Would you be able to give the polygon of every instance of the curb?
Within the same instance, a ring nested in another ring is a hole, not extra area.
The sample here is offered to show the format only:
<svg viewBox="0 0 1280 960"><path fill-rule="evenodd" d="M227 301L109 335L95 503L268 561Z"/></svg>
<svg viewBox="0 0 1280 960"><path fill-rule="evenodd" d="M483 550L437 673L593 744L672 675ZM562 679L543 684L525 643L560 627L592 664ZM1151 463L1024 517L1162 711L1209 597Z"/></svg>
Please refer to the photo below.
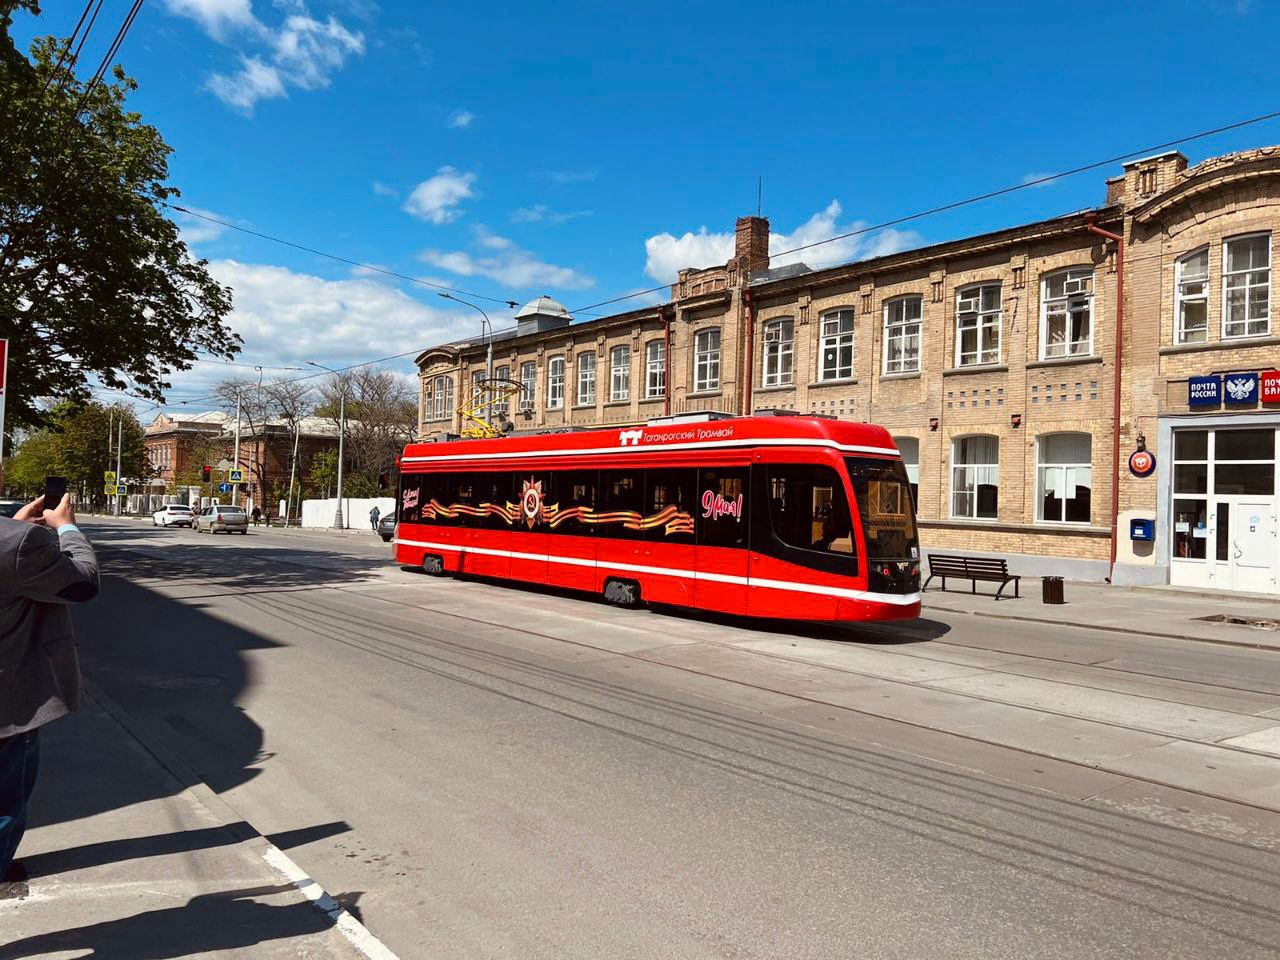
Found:
<svg viewBox="0 0 1280 960"><path fill-rule="evenodd" d="M317 909L326 915L343 937L368 960L401 960L288 856L258 831L225 800L217 794L181 759L168 748L144 732L140 723L87 677L82 677L85 695L99 706L169 773L179 782L194 802L205 810L213 820L249 847L274 871L294 886Z"/></svg>
<svg viewBox="0 0 1280 960"><path fill-rule="evenodd" d="M1058 620L1050 620L1010 614L1003 614L966 610L926 603L922 603L922 609L1007 621L1033 623L1043 625L1102 631L1162 639L1170 639L1280 653L1280 645L1265 643L1251 643L1240 640L1177 634L1106 625L1076 623Z"/></svg>

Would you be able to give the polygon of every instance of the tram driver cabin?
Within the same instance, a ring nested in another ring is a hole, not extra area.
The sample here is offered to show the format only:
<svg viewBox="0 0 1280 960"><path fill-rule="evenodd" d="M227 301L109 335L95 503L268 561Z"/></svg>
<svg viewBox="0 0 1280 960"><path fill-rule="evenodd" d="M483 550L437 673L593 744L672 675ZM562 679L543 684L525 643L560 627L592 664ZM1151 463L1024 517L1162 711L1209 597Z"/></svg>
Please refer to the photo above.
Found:
<svg viewBox="0 0 1280 960"><path fill-rule="evenodd" d="M396 560L435 573L457 573L554 585L598 594L625 606L642 601L759 617L837 621L896 620L919 616L920 563L913 494L900 454L886 430L877 426L801 416L716 419L698 416L662 418L639 428L413 444L403 451Z"/></svg>

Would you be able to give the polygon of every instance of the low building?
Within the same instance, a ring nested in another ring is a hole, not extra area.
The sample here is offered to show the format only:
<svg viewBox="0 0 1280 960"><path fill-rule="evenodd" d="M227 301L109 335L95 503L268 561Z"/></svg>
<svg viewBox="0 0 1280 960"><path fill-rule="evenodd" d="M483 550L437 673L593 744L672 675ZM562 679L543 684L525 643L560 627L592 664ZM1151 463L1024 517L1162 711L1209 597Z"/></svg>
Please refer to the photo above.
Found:
<svg viewBox="0 0 1280 960"><path fill-rule="evenodd" d="M797 264L770 268L767 219L740 218L734 257L721 267L681 271L667 304L577 322L551 298L539 298L519 312L516 328L494 338L495 375L522 385L501 410L521 431L641 424L656 414L714 411L740 415L771 408L880 423L895 435L915 485L925 551L1005 555L1019 572L1280 593L1276 482L1280 402L1280 338L1270 289L1272 237L1280 223L1280 147L1217 157L1193 167L1177 151L1135 161L1106 183L1105 202L1098 207L990 233L820 270ZM479 339L433 347L419 356L421 438L456 433L487 369L487 342Z"/></svg>

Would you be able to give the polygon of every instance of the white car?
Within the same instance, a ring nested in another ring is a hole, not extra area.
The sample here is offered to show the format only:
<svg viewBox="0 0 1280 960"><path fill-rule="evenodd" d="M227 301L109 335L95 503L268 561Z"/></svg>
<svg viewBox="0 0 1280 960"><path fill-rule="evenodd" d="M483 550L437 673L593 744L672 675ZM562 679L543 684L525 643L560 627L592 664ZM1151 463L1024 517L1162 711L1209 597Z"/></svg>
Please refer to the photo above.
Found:
<svg viewBox="0 0 1280 960"><path fill-rule="evenodd" d="M193 511L189 506L178 504L170 504L157 511L153 515L153 526L182 526L191 527L193 523Z"/></svg>

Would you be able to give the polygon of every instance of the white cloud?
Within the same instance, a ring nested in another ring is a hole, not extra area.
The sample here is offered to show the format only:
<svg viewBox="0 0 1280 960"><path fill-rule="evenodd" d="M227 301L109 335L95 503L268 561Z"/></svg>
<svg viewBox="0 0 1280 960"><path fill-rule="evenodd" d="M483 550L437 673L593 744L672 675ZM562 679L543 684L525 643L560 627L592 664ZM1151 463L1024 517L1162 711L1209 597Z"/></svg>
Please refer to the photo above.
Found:
<svg viewBox="0 0 1280 960"><path fill-rule="evenodd" d="M475 114L467 110L463 109L453 111L448 118L446 122L448 127L456 129L464 129L470 127L475 119Z"/></svg>
<svg viewBox="0 0 1280 960"><path fill-rule="evenodd" d="M589 210L563 211L557 211L544 204L534 204L530 206L519 208L513 212L510 219L514 223L531 223L544 222L550 224L560 224L575 219L592 215L593 211Z"/></svg>
<svg viewBox="0 0 1280 960"><path fill-rule="evenodd" d="M476 232L476 243L482 252L425 250L419 255L419 259L428 264L460 276L485 276L511 289L555 288L564 289L585 289L594 285L594 278L573 269L545 262L507 238L496 235L480 226Z"/></svg>
<svg viewBox="0 0 1280 960"><path fill-rule="evenodd" d="M783 252L863 229L863 221L839 222L842 211L839 201L834 201L790 233L770 233L771 266L776 267L801 262L814 266L848 262L887 254L919 245L921 237L913 231L886 230L845 238L793 253ZM735 238L733 233L711 233L703 226L697 233L687 232L678 238L667 231L646 239L646 273L660 282L674 282L680 269L707 267L724 263L734 255Z"/></svg>
<svg viewBox="0 0 1280 960"><path fill-rule="evenodd" d="M1033 185L1037 188L1050 186L1057 182L1059 178L1052 173L1038 172L1032 172L1023 176L1020 181L1022 185L1027 186Z"/></svg>
<svg viewBox="0 0 1280 960"><path fill-rule="evenodd" d="M257 101L286 97L284 82L278 69L255 57L241 57L241 70L232 75L214 73L206 80L206 88L226 104L246 112L251 112Z"/></svg>
<svg viewBox="0 0 1280 960"><path fill-rule="evenodd" d="M174 211L173 219L179 228L181 239L189 247L216 240L224 234L227 228L220 223L215 223L201 217L210 217L228 222L230 218L212 211L188 205L187 209L200 216L196 216L180 211Z"/></svg>
<svg viewBox="0 0 1280 960"><path fill-rule="evenodd" d="M208 34L219 41L223 40L229 28L240 28L257 32L265 29L253 14L250 0L165 0L165 5L171 13L189 18L199 23Z"/></svg>
<svg viewBox="0 0 1280 960"><path fill-rule="evenodd" d="M461 201L475 195L472 186L477 178L475 173L463 173L449 165L440 168L434 176L418 184L411 193L404 206L407 212L435 224L449 223L457 219L463 212L457 207Z"/></svg>
<svg viewBox="0 0 1280 960"><path fill-rule="evenodd" d="M332 17L323 23L307 16L297 15L288 17L284 27L275 37L275 63L292 84L308 90L323 88L329 85L329 74L340 68L348 54L362 55L365 49L363 35L349 31Z"/></svg>
<svg viewBox="0 0 1280 960"><path fill-rule="evenodd" d="M392 187L375 180L372 183L372 190L376 195L397 198L399 197L399 191Z"/></svg>

